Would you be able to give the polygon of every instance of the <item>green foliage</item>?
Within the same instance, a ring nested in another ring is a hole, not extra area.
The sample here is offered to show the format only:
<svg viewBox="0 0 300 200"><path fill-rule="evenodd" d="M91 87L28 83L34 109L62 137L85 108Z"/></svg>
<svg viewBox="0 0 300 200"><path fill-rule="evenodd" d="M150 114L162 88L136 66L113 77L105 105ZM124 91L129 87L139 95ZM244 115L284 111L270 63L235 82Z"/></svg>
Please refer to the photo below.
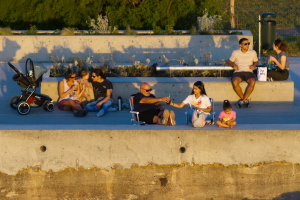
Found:
<svg viewBox="0 0 300 200"><path fill-rule="evenodd" d="M11 30L9 27L3 28L0 27L0 35L12 35L12 31Z"/></svg>
<svg viewBox="0 0 300 200"><path fill-rule="evenodd" d="M63 28L60 35L74 35L75 33L75 28L68 27L70 28Z"/></svg>
<svg viewBox="0 0 300 200"><path fill-rule="evenodd" d="M36 26L37 25L32 25L34 26L31 26L29 30L28 30L26 34L29 35L36 35L38 30Z"/></svg>
<svg viewBox="0 0 300 200"><path fill-rule="evenodd" d="M196 26L193 26L189 31L190 34L193 35L199 35L198 30L197 32Z"/></svg>
<svg viewBox="0 0 300 200"><path fill-rule="evenodd" d="M113 27L117 25L120 30L125 30L128 25L136 30L142 29L147 30L154 29L153 24L158 27L165 28L168 32L172 32L172 29L181 30L187 30L196 25L196 20L198 16L202 16L205 8L207 8L208 12L213 15L222 13L220 7L222 4L222 0L172 0L172 4L170 0L94 0L55 0L51 1L41 0L12 0L1 2L0 11L0 20L1 26L7 26L16 29L22 30L26 29L30 24L34 24L42 30L50 30L61 29L64 27L75 27L82 30L89 30L87 21L91 18L95 19L100 15L109 17L109 26Z"/></svg>

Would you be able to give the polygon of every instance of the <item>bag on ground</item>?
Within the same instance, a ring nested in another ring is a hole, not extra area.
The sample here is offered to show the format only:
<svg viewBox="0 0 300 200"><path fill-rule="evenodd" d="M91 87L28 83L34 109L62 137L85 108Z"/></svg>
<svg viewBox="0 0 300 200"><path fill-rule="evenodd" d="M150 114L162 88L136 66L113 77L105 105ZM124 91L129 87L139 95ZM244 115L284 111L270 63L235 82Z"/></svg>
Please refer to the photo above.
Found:
<svg viewBox="0 0 300 200"><path fill-rule="evenodd" d="M192 118L192 126L196 128L201 128L205 126L205 117L203 111L198 112L196 109L193 113Z"/></svg>
<svg viewBox="0 0 300 200"><path fill-rule="evenodd" d="M266 81L267 79L267 67L258 67L257 75L258 81Z"/></svg>

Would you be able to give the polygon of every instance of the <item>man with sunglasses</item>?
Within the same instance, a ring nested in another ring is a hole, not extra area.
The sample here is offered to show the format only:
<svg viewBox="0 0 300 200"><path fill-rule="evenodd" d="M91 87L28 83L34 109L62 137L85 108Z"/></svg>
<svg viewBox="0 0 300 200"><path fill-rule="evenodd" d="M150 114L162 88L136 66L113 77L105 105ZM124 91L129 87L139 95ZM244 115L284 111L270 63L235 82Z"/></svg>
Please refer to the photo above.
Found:
<svg viewBox="0 0 300 200"><path fill-rule="evenodd" d="M134 110L139 112L140 121L144 121L148 124L162 124L166 125L168 124L173 126L176 125L175 118L175 114L173 111L165 110L164 109L163 105L158 102L166 102L166 103L170 102L170 97L166 97L156 98L153 94L149 94L152 90L149 84L144 82L143 82L140 87L140 92L135 95L134 98Z"/></svg>
<svg viewBox="0 0 300 200"><path fill-rule="evenodd" d="M247 38L243 38L239 40L239 46L242 48L234 51L229 59L228 64L234 68L234 73L231 79L235 91L241 99L237 102L237 106L239 109L243 105L244 105L249 108L249 102L248 98L252 92L254 88L256 80L256 77L253 71L255 69L259 62L257 57L257 53L253 50L249 49L250 42L249 42ZM239 84L243 81L245 81L248 83L248 87L246 89L245 93L243 93L241 88Z"/></svg>

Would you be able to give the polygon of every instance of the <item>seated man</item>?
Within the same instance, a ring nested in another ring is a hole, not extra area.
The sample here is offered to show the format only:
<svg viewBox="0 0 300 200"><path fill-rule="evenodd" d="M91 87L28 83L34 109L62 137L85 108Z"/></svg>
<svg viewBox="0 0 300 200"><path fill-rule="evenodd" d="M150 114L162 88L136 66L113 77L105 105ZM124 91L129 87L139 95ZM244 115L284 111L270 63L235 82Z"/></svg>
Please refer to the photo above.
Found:
<svg viewBox="0 0 300 200"><path fill-rule="evenodd" d="M258 64L259 62L257 58L257 54L254 50L250 50L249 47L250 43L247 38L243 38L239 40L240 49L233 51L233 52L228 62L229 66L231 66L235 69L234 73L232 77L232 83L235 91L241 99L237 102L237 108L241 108L242 105L246 105L246 107L249 107L249 100L247 99L253 91L256 80L256 77L253 71ZM239 85L242 81L245 81L249 84L244 95L243 93L240 86Z"/></svg>
<svg viewBox="0 0 300 200"><path fill-rule="evenodd" d="M169 97L156 98L153 94L150 94L151 90L150 85L147 83L143 82L140 87L140 92L135 95L134 100L134 110L139 112L139 120L144 121L148 124L162 124L166 125L168 124L173 126L176 125L175 118L175 114L171 109L170 113L168 109L164 110L164 107L158 102L162 101L167 103L171 102Z"/></svg>

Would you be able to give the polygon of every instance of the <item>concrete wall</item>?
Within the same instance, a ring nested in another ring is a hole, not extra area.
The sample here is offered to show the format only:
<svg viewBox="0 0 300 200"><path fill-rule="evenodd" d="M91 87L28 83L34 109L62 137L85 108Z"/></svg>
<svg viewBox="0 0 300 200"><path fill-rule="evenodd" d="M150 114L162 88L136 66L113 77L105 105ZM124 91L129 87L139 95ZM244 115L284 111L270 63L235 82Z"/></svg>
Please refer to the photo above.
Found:
<svg viewBox="0 0 300 200"><path fill-rule="evenodd" d="M148 82L153 90L151 93L159 97L171 95L171 99L175 102L181 102L191 93L194 83L199 80L204 82L207 95L215 100L215 102L222 102L227 99L233 102L238 100L239 98L233 89L230 78L212 78L214 77L206 78L201 77L189 78L163 78L159 77L153 78L143 78L139 77L127 78L115 78L111 77L107 78L113 83L113 98L116 103L117 97L121 96L126 103L131 95L138 93L141 82ZM290 78L286 81L270 82L257 82L254 90L250 97L250 101L258 102L277 103L292 103L294 100L294 83ZM48 95L56 101L58 98L58 81L63 79L61 78L45 78L41 85L41 93ZM246 81L240 84L243 92L247 86ZM90 94L93 94L92 90L90 88Z"/></svg>
<svg viewBox="0 0 300 200"><path fill-rule="evenodd" d="M251 199L269 199L283 195L293 197L299 197L300 185L299 147L300 135L299 130L292 131L274 130L176 130L162 130L158 131L153 127L123 130L0 130L0 172L0 199L126 199ZM41 152L41 146L45 146L47 151ZM180 152L180 148L185 148L185 153Z"/></svg>
<svg viewBox="0 0 300 200"><path fill-rule="evenodd" d="M15 36L6 36L0 35L0 62L25 62L27 58L31 58L33 61L52 62L51 56L56 54L61 58L64 54L66 61L76 56L84 59L89 56L93 56L93 61L96 62L102 61L101 56L105 59L112 58L117 63L131 63L130 57L135 55L135 60L146 64L147 57L151 60L150 64L159 62L161 56L165 55L172 64L172 59L181 59L181 57L187 60L191 59L191 52L199 61L203 52L211 53L211 60L216 61L229 58L232 51L239 48L238 40L243 37L248 38L253 45L253 37L250 31L242 31L243 35L231 35L217 36L209 35L205 36L201 35L176 35L172 36L158 35L142 35L137 36L117 35L109 35L105 36L95 35L57 36L53 35L35 36L23 35ZM173 61L178 64L180 63Z"/></svg>

